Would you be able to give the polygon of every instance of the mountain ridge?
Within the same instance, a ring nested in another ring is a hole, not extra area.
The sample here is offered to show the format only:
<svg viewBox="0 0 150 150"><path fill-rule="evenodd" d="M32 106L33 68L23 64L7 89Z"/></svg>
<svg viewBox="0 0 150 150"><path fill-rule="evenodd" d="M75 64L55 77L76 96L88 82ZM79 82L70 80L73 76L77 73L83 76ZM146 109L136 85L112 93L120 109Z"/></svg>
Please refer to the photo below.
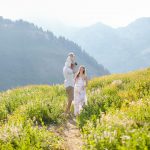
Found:
<svg viewBox="0 0 150 150"><path fill-rule="evenodd" d="M141 55L145 49L149 49L150 45L149 43L150 41L150 19L149 17L147 18L141 18L131 23L127 26L118 28L113 28L103 24L98 24L84 28L83 28L75 33L72 34L69 38L79 44L87 52L92 56L100 63L104 64L112 73L126 72L142 68L147 67L150 65L150 60L149 62L150 54L146 56Z"/></svg>
<svg viewBox="0 0 150 150"><path fill-rule="evenodd" d="M20 20L14 21L14 22L6 18L6 22L1 16L0 21L0 54L1 52L0 59L1 69L0 78L1 80L0 85L0 89L6 89L11 88L16 86L20 86L28 84L51 84L62 83L64 79L63 77L62 70L66 58L68 53L72 50L76 55L77 61L79 65L82 64L86 66L88 73L89 77L100 75L108 74L110 72L102 66L103 65L98 64L96 60L90 56L84 51L75 43L62 37L56 37L53 33L49 31L45 31L40 27L37 26L32 23L28 23L27 21Z"/></svg>

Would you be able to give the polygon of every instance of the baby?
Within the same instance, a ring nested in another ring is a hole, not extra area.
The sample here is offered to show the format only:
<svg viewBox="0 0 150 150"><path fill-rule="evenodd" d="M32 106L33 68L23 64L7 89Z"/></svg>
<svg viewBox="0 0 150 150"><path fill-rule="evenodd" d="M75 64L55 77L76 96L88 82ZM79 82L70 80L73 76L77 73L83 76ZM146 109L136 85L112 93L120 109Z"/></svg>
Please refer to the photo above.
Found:
<svg viewBox="0 0 150 150"><path fill-rule="evenodd" d="M71 64L73 64L73 71L76 72L76 67L74 67L78 65L77 64L75 61L75 57L74 53L70 52L68 55L67 60L66 58L65 66L70 67L71 67Z"/></svg>

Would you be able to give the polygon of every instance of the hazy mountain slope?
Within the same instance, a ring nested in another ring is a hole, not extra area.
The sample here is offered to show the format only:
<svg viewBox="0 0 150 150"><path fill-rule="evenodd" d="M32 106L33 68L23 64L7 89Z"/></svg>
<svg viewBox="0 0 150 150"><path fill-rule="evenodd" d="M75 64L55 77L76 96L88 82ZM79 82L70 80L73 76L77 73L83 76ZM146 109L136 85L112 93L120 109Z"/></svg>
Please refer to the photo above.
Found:
<svg viewBox="0 0 150 150"><path fill-rule="evenodd" d="M80 30L71 33L69 37L67 33L66 36L80 45L87 52L92 56L100 63L101 63L105 66L112 72L125 72L136 69L146 67L150 65L150 18L140 18L128 25L128 26L115 29L101 23L98 23L94 25L80 29Z"/></svg>
<svg viewBox="0 0 150 150"><path fill-rule="evenodd" d="M138 20L137 20L126 27L123 28L113 29L107 26L100 24L95 25L88 28L85 28L70 37L73 40L83 47L88 53L95 57L98 62L103 64L113 72L125 72L136 69L146 67L150 65L150 60L149 62L150 56L149 50L150 46L150 18L142 18Z"/></svg>
<svg viewBox="0 0 150 150"><path fill-rule="evenodd" d="M91 77L94 76L107 74L108 72L103 66L98 64L95 60L86 53L82 51L80 47L76 44L63 38L64 37L56 38L52 33L48 31L44 31L33 24L21 20L19 21L13 22L7 19L3 19L1 16L0 21L0 89L6 89L12 87L19 86L27 84L43 84L62 83L64 79L62 73L62 69L68 52L73 51L76 55L78 64L82 64L85 65L88 71L88 75Z"/></svg>

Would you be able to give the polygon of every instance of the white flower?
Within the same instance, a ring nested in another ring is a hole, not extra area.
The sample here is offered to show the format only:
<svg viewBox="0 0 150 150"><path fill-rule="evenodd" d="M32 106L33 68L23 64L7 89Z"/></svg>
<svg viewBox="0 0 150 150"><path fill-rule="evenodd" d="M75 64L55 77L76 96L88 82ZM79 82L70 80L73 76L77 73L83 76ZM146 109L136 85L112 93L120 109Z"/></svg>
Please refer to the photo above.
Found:
<svg viewBox="0 0 150 150"><path fill-rule="evenodd" d="M121 138L124 140L129 140L130 138L131 137L127 135L123 135Z"/></svg>

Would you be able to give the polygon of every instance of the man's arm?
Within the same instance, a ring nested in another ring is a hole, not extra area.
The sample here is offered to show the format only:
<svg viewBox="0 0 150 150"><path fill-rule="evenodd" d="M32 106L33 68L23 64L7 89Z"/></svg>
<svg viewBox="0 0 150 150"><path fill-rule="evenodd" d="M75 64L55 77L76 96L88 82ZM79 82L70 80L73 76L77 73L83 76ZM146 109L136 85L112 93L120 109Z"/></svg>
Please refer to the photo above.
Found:
<svg viewBox="0 0 150 150"><path fill-rule="evenodd" d="M70 68L66 68L66 73L71 74L73 74L73 70Z"/></svg>

